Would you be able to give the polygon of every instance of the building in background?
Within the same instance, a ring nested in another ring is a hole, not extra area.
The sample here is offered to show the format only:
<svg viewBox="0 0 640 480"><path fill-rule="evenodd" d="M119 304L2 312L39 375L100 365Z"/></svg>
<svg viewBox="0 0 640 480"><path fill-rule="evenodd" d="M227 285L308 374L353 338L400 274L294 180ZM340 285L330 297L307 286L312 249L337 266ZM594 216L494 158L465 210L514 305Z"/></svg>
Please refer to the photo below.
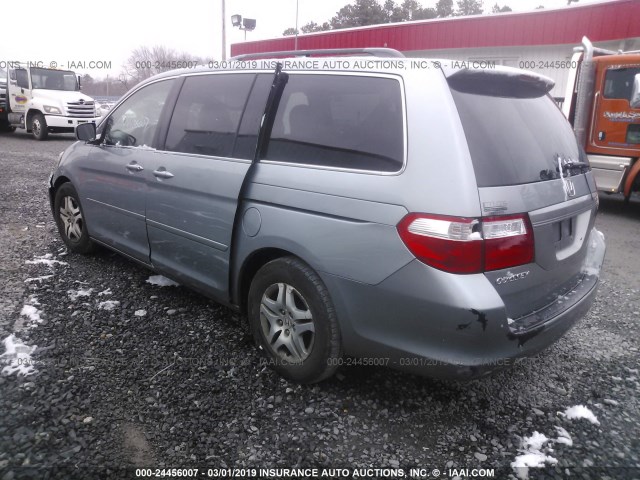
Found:
<svg viewBox="0 0 640 480"><path fill-rule="evenodd" d="M551 93L556 97L564 96L574 46L580 45L582 37L586 36L598 47L614 50L640 50L640 0L616 0L582 5L574 4L564 8L536 10L519 14L514 12L407 22L312 33L298 36L298 49L386 47L397 49L409 57L439 58L463 61L488 61L496 64L529 69L551 77L557 83ZM289 36L273 39L239 43L231 45L231 56L242 54L294 50L295 37Z"/></svg>

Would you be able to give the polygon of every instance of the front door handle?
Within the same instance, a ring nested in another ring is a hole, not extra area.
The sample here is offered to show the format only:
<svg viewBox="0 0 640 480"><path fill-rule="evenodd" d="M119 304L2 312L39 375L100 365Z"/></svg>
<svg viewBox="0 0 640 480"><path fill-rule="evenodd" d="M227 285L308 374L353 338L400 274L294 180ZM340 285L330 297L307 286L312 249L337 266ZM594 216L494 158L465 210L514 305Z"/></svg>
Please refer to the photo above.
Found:
<svg viewBox="0 0 640 480"><path fill-rule="evenodd" d="M127 165L126 168L131 171L136 172L144 170L144 168L139 164L135 163L131 163Z"/></svg>
<svg viewBox="0 0 640 480"><path fill-rule="evenodd" d="M153 172L154 176L158 178L168 179L174 177L174 175L173 174L162 167L159 168L161 169L155 170Z"/></svg>

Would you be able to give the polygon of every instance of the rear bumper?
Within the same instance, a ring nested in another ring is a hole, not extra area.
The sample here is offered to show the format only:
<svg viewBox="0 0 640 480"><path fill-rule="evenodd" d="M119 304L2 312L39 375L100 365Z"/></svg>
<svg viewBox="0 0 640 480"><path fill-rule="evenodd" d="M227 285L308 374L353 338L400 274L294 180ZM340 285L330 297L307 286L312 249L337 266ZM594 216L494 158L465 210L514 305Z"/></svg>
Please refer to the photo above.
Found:
<svg viewBox="0 0 640 480"><path fill-rule="evenodd" d="M570 300L558 299L546 307L521 318L513 320L507 317L504 303L488 279L483 275L452 275L434 269L414 260L375 287L324 274L323 278L334 300L340 322L345 353L362 359L362 364L383 365L433 377L466 379L482 376L518 362L522 358L536 354L557 340L587 313L595 298L604 252L604 241L598 236L601 242L585 261L584 274L574 288L564 295Z"/></svg>

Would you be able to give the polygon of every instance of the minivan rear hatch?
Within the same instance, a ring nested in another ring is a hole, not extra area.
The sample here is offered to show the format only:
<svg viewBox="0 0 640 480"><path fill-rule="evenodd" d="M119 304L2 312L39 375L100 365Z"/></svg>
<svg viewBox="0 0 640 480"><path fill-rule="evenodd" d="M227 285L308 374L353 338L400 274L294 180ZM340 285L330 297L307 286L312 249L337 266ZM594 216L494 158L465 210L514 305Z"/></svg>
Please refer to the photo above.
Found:
<svg viewBox="0 0 640 480"><path fill-rule="evenodd" d="M557 313L578 300L584 286L597 283L597 275L587 275L584 267L597 208L597 196L584 150L577 144L572 128L548 93L553 86L553 81L541 75L503 67L492 70L461 70L445 72L466 138L477 182L482 216L492 219L522 217L522 228L533 232L532 253L533 262L484 273L504 300L509 319L529 317L534 313L552 307Z"/></svg>

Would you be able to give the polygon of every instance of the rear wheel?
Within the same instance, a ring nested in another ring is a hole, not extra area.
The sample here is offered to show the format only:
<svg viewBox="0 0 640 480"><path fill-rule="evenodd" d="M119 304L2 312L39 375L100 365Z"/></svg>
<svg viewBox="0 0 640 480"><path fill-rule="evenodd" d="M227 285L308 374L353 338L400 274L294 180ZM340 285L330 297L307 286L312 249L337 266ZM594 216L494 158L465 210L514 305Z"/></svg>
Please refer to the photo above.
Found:
<svg viewBox="0 0 640 480"><path fill-rule="evenodd" d="M31 122L31 131L34 137L38 140L45 140L48 136L48 128L45 117L42 113L37 113L32 116Z"/></svg>
<svg viewBox="0 0 640 480"><path fill-rule="evenodd" d="M89 237L83 211L80 204L78 195L74 187L69 183L65 183L60 186L56 192L54 203L54 217L60 234L65 244L72 252L85 254L94 251L96 247Z"/></svg>
<svg viewBox="0 0 640 480"><path fill-rule="evenodd" d="M248 298L248 313L250 325L258 348L265 354L270 365L284 377L298 383L315 383L327 378L335 372L341 355L341 345L336 313L326 288L316 272L297 258L285 257L268 262L256 274L251 285Z"/></svg>

